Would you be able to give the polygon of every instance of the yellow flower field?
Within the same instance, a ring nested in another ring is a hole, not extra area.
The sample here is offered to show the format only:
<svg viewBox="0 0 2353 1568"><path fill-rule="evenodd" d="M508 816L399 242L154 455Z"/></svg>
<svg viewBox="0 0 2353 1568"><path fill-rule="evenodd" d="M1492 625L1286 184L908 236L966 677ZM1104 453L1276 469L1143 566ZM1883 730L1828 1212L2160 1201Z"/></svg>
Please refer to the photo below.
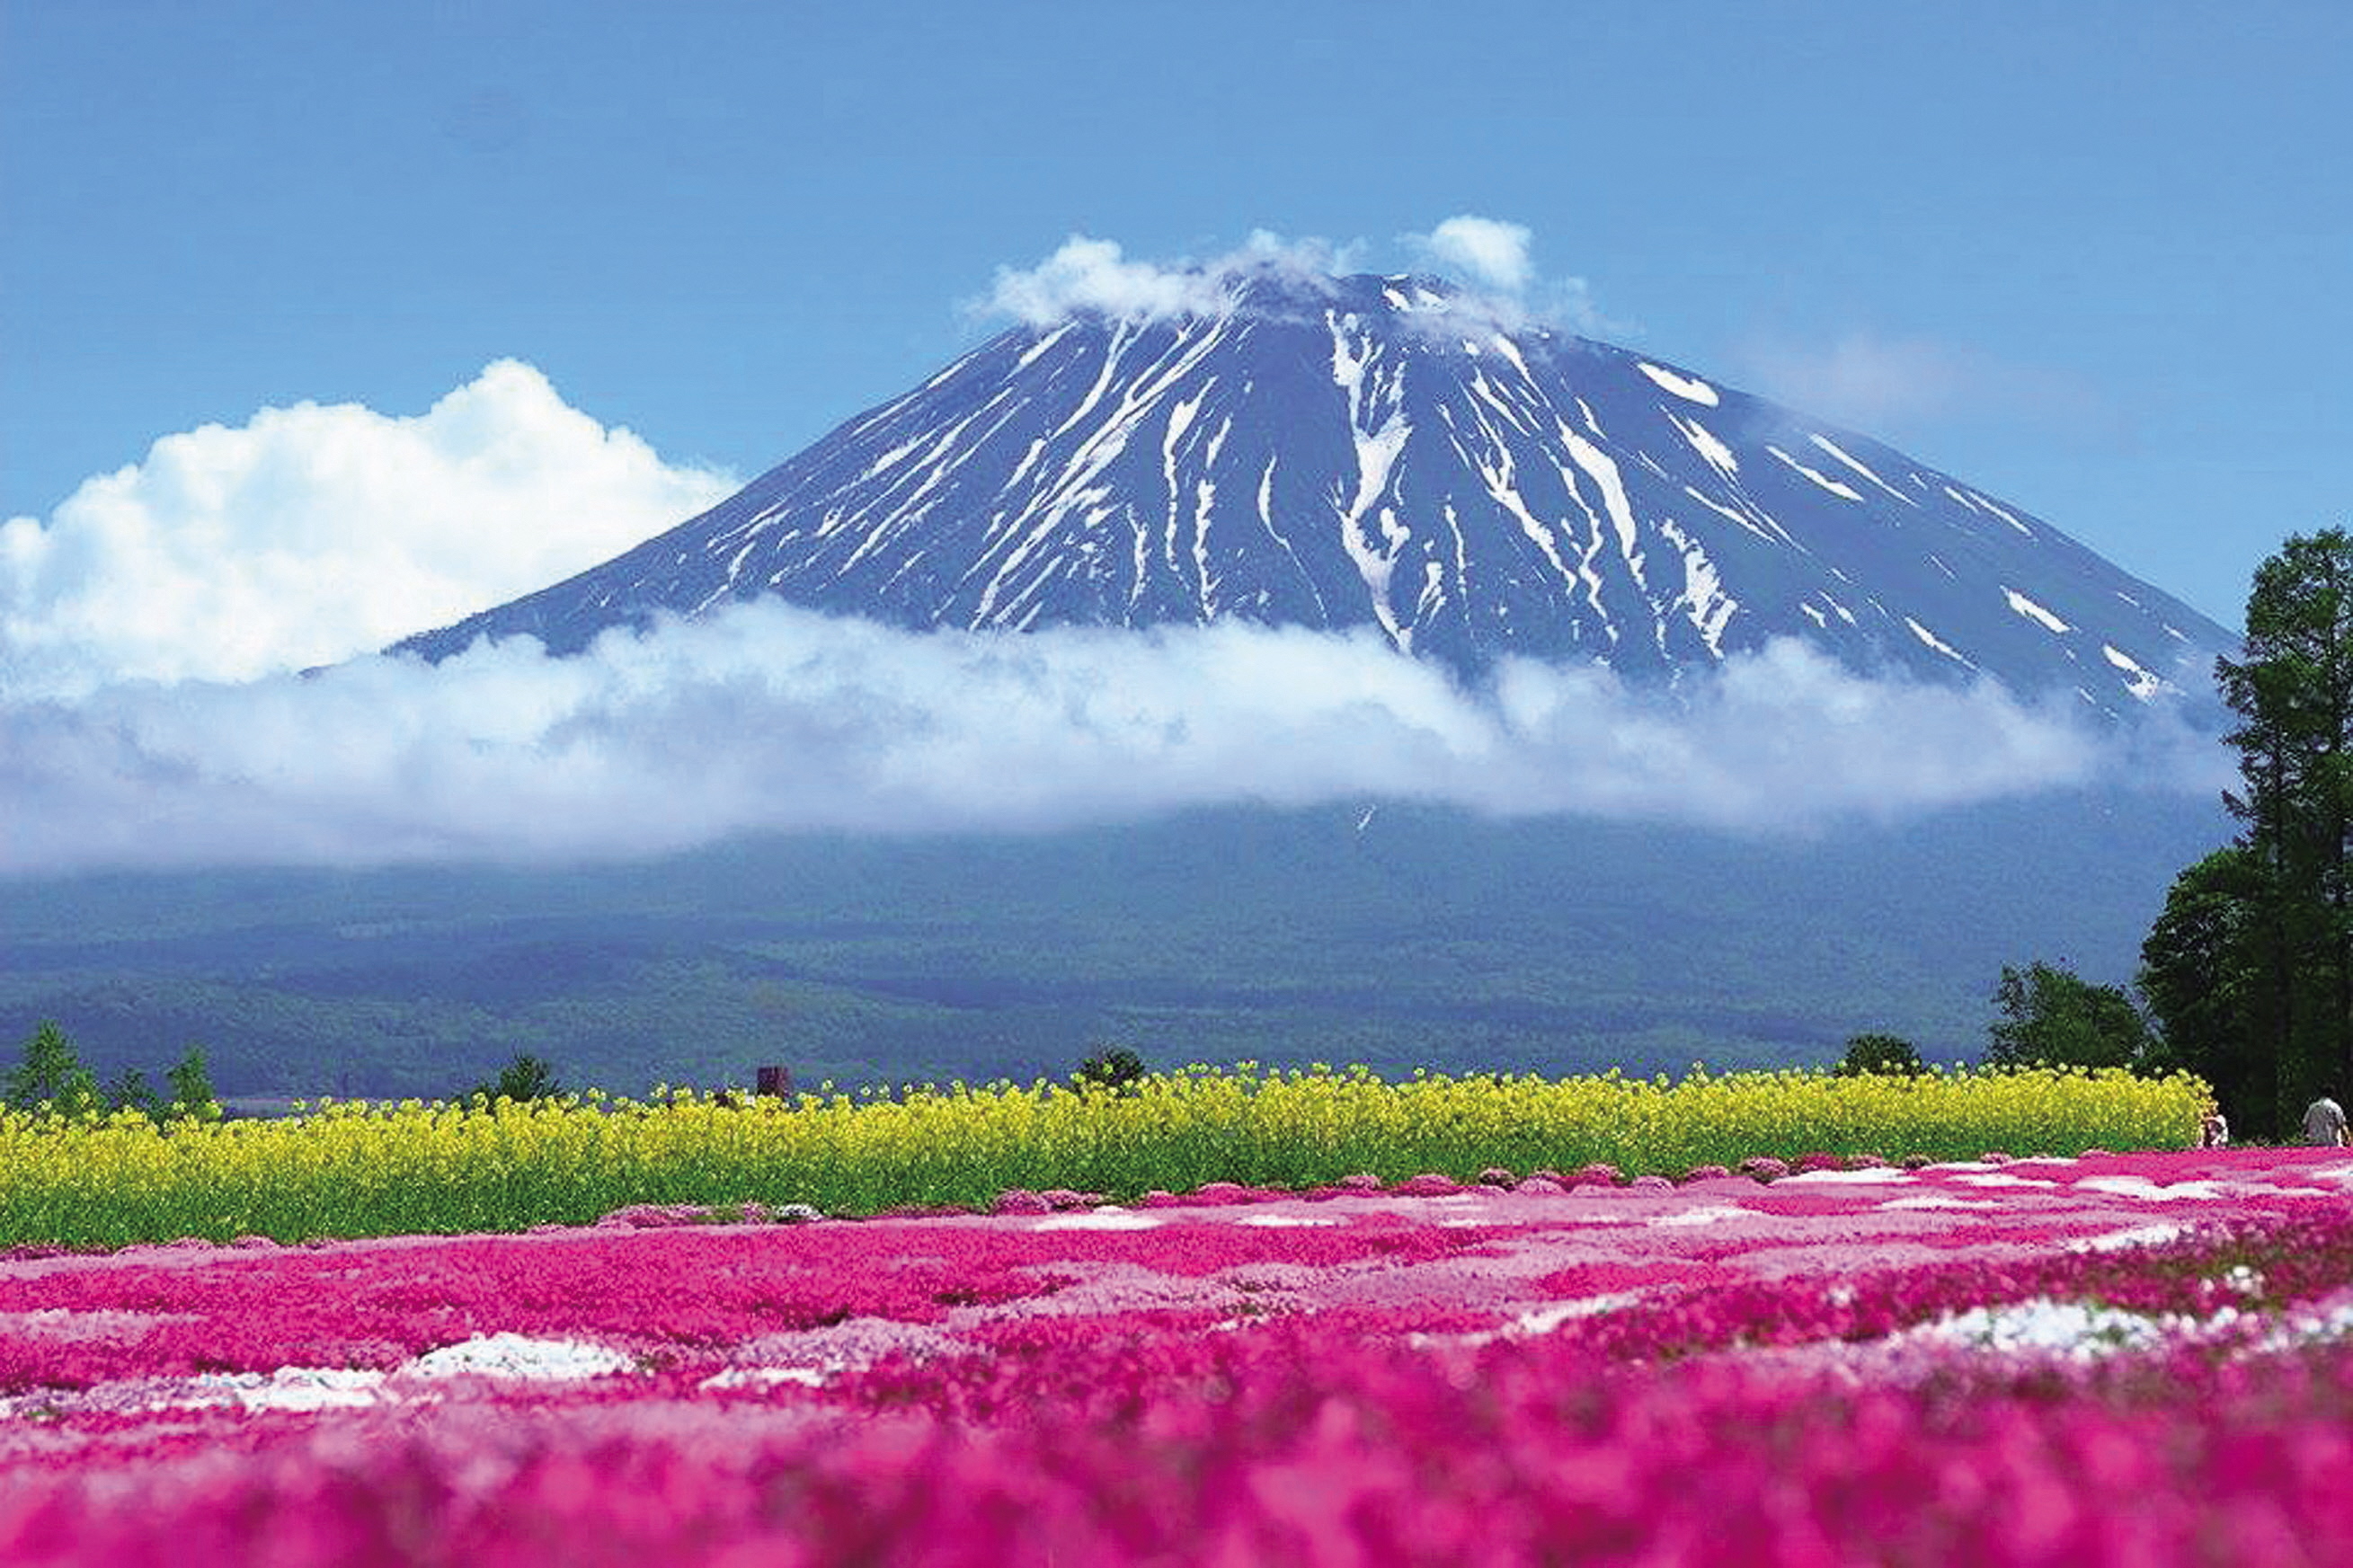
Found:
<svg viewBox="0 0 2353 1568"><path fill-rule="evenodd" d="M1567 1170L1605 1162L1630 1176L1818 1152L1943 1158L2184 1147L2192 1142L2208 1089L2195 1079L2050 1069L1846 1078L1803 1070L1665 1079L1420 1075L1392 1084L1361 1068L1263 1072L1248 1063L1229 1071L1198 1067L1145 1079L1126 1094L1041 1083L725 1100L685 1093L646 1105L592 1094L523 1104L323 1104L289 1120L155 1122L132 1112L103 1119L0 1114L0 1244L444 1233L583 1223L630 1204L803 1203L832 1215L909 1205L983 1205L1008 1188L1069 1188L1122 1198L1218 1181L1300 1188L1365 1172L1392 1181L1431 1171L1466 1181L1486 1168Z"/></svg>

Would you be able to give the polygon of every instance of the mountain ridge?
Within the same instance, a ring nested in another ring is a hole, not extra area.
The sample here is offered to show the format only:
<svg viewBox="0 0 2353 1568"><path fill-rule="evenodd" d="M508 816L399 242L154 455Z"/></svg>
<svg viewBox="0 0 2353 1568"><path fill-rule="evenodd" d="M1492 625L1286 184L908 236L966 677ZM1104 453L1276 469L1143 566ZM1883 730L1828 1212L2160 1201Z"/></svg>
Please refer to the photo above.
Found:
<svg viewBox="0 0 2353 1568"><path fill-rule="evenodd" d="M576 652L601 631L763 595L915 629L1185 625L1230 618L1323 629L1372 628L1399 649L1474 674L1510 656L1602 663L1628 678L1672 679L1783 636L1805 639L1854 668L1941 681L1989 677L2023 696L2069 690L2111 717L2201 679L2232 634L2026 511L1878 443L1632 351L1521 322L1441 281L1404 276L1315 279L1263 268L1223 277L1217 300L1153 318L1086 311L1002 331L899 397L860 414L710 510L584 574L396 646L438 660L483 637L535 636L554 653Z"/></svg>

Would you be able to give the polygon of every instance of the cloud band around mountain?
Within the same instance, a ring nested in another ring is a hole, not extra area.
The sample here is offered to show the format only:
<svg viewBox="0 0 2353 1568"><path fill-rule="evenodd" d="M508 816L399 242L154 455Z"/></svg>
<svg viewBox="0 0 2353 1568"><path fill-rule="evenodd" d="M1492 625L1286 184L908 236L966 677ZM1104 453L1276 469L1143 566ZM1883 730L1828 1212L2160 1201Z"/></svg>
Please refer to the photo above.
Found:
<svg viewBox="0 0 2353 1568"><path fill-rule="evenodd" d="M612 859L657 855L751 832L1043 830L1212 805L1417 800L1499 816L1569 815L1765 831L1806 830L2126 777L2127 742L2056 707L2024 705L1994 687L1936 687L1865 679L1793 641L1736 658L1669 705L1596 668L1507 662L1488 689L1472 693L1370 637L1226 625L1152 632L910 633L754 600L702 620L607 634L580 657L552 658L527 638L482 645L441 664L374 656L306 678L108 688L79 701L0 704L0 873L34 875L106 867ZM2211 786L2214 757L2192 744L2165 768L2168 781Z"/></svg>

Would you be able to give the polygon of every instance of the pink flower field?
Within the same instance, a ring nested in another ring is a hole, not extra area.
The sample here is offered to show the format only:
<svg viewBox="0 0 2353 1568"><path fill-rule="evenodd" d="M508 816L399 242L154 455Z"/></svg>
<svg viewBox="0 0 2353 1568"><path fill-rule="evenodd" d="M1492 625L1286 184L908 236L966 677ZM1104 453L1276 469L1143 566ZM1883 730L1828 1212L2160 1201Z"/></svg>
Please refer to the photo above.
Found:
<svg viewBox="0 0 2353 1568"><path fill-rule="evenodd" d="M1746 1174L1628 1185L1539 1178L1465 1188L1440 1179L1284 1195L1222 1186L1116 1208L1068 1194L1008 1194L997 1214L721 1226L645 1210L580 1230L279 1246L183 1244L0 1261L0 1562L190 1564L850 1563L2353 1563L2353 1156L2335 1150L2245 1150L1851 1169L1825 1156L1765 1183Z"/></svg>

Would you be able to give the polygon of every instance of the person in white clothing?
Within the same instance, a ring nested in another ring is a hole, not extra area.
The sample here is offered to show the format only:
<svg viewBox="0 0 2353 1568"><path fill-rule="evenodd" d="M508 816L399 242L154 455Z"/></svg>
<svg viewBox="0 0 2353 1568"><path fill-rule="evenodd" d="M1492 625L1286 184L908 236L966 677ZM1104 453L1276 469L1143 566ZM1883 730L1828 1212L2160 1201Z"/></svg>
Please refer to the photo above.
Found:
<svg viewBox="0 0 2353 1568"><path fill-rule="evenodd" d="M2326 1146L2344 1146L2348 1144L2348 1121L2345 1111L2333 1099L2324 1097L2314 1101L2304 1114L2303 1126L2307 1144Z"/></svg>

